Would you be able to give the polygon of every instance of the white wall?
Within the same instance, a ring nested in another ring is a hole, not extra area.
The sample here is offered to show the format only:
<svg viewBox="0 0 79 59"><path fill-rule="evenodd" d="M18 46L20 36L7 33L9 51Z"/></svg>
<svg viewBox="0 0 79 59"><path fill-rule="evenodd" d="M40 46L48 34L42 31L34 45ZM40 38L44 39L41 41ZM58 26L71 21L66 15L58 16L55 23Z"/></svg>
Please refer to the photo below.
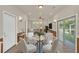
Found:
<svg viewBox="0 0 79 59"><path fill-rule="evenodd" d="M0 39L2 36L3 31L2 27L3 29L2 25L3 27L2 23L2 19L1 15L2 17L1 12L0 10Z"/></svg>
<svg viewBox="0 0 79 59"><path fill-rule="evenodd" d="M11 6L10 4L10 6L6 5L7 6L3 5L5 6L0 6L0 37L2 37L3 33L3 27L1 26L3 26L2 22L3 24L2 19L2 11L6 11L12 14L16 15L16 32L20 32L22 30L24 33L26 31L25 24L26 19L27 21L27 17L25 13L24 13L19 9L15 6ZM22 16L23 17L23 21L21 22L19 22L19 16ZM27 26L26 25L26 27L27 27Z"/></svg>
<svg viewBox="0 0 79 59"><path fill-rule="evenodd" d="M77 18L78 17L79 17L79 10L79 6L75 5L77 6L67 6L61 11L59 11L59 14L58 12L55 16L54 14L54 19L59 20L60 20L67 17L77 14L78 14ZM77 24L77 30L79 30L79 25L78 23ZM79 31L77 32L77 36L79 36ZM57 27L54 27L54 29L57 29ZM78 22L79 20L79 18L77 20L77 22ZM56 25L56 24L57 23L53 24Z"/></svg>

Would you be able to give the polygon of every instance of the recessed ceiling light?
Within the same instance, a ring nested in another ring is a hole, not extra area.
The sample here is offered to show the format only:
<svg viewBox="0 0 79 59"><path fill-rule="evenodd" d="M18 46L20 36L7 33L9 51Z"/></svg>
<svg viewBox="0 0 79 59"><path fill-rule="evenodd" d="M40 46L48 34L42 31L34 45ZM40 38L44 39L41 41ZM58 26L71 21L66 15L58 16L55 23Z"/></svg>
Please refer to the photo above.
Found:
<svg viewBox="0 0 79 59"><path fill-rule="evenodd" d="M22 21L23 17L19 16L19 21Z"/></svg>
<svg viewBox="0 0 79 59"><path fill-rule="evenodd" d="M53 20L53 22L57 22L57 20Z"/></svg>
<svg viewBox="0 0 79 59"><path fill-rule="evenodd" d="M43 8L43 5L39 5L38 8L41 8L39 9Z"/></svg>

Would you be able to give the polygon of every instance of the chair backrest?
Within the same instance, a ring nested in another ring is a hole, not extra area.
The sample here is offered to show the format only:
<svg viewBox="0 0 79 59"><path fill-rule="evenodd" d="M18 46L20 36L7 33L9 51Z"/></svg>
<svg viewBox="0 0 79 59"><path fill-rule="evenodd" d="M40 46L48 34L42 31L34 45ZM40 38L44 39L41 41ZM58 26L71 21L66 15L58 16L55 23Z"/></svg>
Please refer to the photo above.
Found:
<svg viewBox="0 0 79 59"><path fill-rule="evenodd" d="M29 32L27 36L28 38L32 38L34 36L33 32Z"/></svg>
<svg viewBox="0 0 79 59"><path fill-rule="evenodd" d="M57 47L58 43L58 40L57 39L53 42L52 47L52 51L55 52L56 52Z"/></svg>
<svg viewBox="0 0 79 59"><path fill-rule="evenodd" d="M53 37L52 33L48 32L47 34L46 32L46 36L45 34L47 42L49 43L49 41L53 41Z"/></svg>

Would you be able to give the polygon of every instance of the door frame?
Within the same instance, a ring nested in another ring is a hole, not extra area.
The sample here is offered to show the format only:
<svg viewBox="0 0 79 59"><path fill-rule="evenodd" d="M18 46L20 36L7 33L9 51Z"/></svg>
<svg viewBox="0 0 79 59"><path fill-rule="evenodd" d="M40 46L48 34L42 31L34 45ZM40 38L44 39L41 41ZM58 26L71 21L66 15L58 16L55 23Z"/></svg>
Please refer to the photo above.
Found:
<svg viewBox="0 0 79 59"><path fill-rule="evenodd" d="M15 37L16 43L15 41L16 44L13 45L15 46L17 44L17 37L16 26L16 19L17 19L15 14L11 13L7 11L2 11L2 18L2 20L4 16L3 15L4 14L5 14L15 17ZM4 21L3 23L3 47L4 45ZM6 51L3 51L4 54ZM13 47L12 45L11 49ZM10 49L10 48L9 47L9 49ZM4 50L4 49L3 48L3 50ZM7 49L7 51L8 51L8 50Z"/></svg>

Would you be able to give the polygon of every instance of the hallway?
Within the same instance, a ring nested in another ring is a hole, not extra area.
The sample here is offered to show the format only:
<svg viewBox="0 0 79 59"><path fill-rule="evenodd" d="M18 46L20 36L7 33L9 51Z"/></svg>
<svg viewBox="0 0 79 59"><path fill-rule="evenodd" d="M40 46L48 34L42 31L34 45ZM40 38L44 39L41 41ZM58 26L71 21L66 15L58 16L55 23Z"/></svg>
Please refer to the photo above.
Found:
<svg viewBox="0 0 79 59"><path fill-rule="evenodd" d="M8 5L10 6L6 5L0 5L0 53L77 53L79 49L78 50L79 46L78 45L79 41L78 43L79 33L79 24L77 22L79 21L78 17L79 19L79 5Z"/></svg>

